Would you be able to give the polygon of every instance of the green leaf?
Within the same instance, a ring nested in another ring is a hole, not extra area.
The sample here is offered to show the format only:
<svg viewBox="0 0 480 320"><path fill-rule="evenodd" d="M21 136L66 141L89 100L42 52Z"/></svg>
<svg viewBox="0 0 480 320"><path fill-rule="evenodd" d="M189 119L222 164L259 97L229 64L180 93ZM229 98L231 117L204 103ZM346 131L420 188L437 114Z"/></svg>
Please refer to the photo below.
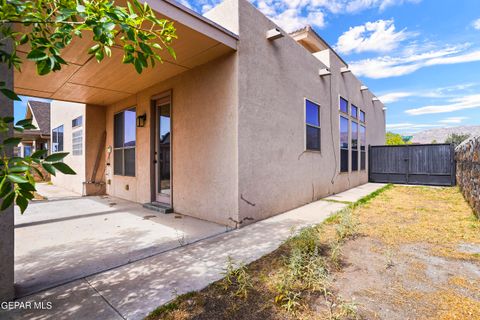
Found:
<svg viewBox="0 0 480 320"><path fill-rule="evenodd" d="M11 137L13 138L8 138L3 141L3 145L8 145L6 146L12 145L16 146L17 145L22 141L22 138L17 138Z"/></svg>
<svg viewBox="0 0 480 320"><path fill-rule="evenodd" d="M36 159L40 158L48 153L48 150L38 150L34 152L31 156L31 158L35 158Z"/></svg>
<svg viewBox="0 0 480 320"><path fill-rule="evenodd" d="M4 117L3 120L5 123L12 123L14 121L14 117Z"/></svg>
<svg viewBox="0 0 480 320"><path fill-rule="evenodd" d="M32 121L31 119L24 119L19 121L14 125L18 126L22 126L29 125L33 122Z"/></svg>
<svg viewBox="0 0 480 320"><path fill-rule="evenodd" d="M21 101L21 100L17 94L13 91L9 89L5 88L0 88L0 92L7 97L12 100L17 101Z"/></svg>
<svg viewBox="0 0 480 320"><path fill-rule="evenodd" d="M42 163L42 167L49 173L54 176L56 175L56 173L55 169L52 164L46 163Z"/></svg>
<svg viewBox="0 0 480 320"><path fill-rule="evenodd" d="M52 164L55 168L61 172L61 173L69 175L76 175L76 172L66 164L62 162L58 162Z"/></svg>
<svg viewBox="0 0 480 320"><path fill-rule="evenodd" d="M23 214L27 208L29 202L27 198L26 198L22 195L17 195L16 199L16 203L19 207L21 211L21 214Z"/></svg>
<svg viewBox="0 0 480 320"><path fill-rule="evenodd" d="M29 191L33 192L37 190L36 189L33 184L27 183L20 183L22 184L18 184L18 185L22 190Z"/></svg>
<svg viewBox="0 0 480 320"><path fill-rule="evenodd" d="M142 51L148 54L153 54L153 52L151 48L146 44L144 42L140 42L139 45Z"/></svg>
<svg viewBox="0 0 480 320"><path fill-rule="evenodd" d="M9 172L14 173L23 173L29 170L29 167L24 165L19 165L17 166L13 166L9 168Z"/></svg>
<svg viewBox="0 0 480 320"><path fill-rule="evenodd" d="M95 53L95 57L97 61L97 62L101 62L104 58L104 51L100 50L99 50Z"/></svg>
<svg viewBox="0 0 480 320"><path fill-rule="evenodd" d="M31 60L32 61L40 61L48 59L48 55L45 52L38 49L34 49L27 55L27 59Z"/></svg>
<svg viewBox="0 0 480 320"><path fill-rule="evenodd" d="M134 65L137 72L137 73L141 74L143 70L143 66L140 60L139 59L135 59L134 61Z"/></svg>
<svg viewBox="0 0 480 320"><path fill-rule="evenodd" d="M8 174L7 177L11 182L18 183L28 183L28 179L27 179L23 176L16 174Z"/></svg>
<svg viewBox="0 0 480 320"><path fill-rule="evenodd" d="M0 209L2 211L3 211L8 208L12 205L15 198L15 192L11 192L4 198L3 199Z"/></svg>
<svg viewBox="0 0 480 320"><path fill-rule="evenodd" d="M19 43L21 45L22 45L28 42L29 39L27 34L25 34L20 38Z"/></svg>
<svg viewBox="0 0 480 320"><path fill-rule="evenodd" d="M5 176L5 181L0 190L0 199L4 198L12 189L12 185Z"/></svg>
<svg viewBox="0 0 480 320"><path fill-rule="evenodd" d="M169 46L166 46L167 50L170 54L175 60L177 59L176 54L173 48Z"/></svg>
<svg viewBox="0 0 480 320"><path fill-rule="evenodd" d="M88 52L88 54L92 54L96 52L100 49L100 45L98 44L96 44L90 48Z"/></svg>
<svg viewBox="0 0 480 320"><path fill-rule="evenodd" d="M45 161L48 162L57 162L62 160L70 153L66 152L57 152L59 153L54 153L45 158Z"/></svg>

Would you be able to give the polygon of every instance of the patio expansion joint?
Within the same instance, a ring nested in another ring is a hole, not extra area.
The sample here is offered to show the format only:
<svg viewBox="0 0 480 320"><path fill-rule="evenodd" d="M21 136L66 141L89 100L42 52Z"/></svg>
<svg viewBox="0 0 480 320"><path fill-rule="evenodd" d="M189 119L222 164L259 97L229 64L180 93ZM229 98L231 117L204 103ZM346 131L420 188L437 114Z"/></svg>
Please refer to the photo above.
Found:
<svg viewBox="0 0 480 320"><path fill-rule="evenodd" d="M84 280L87 284L95 293L99 295L104 302L114 311L123 319L126 320L128 319L117 309L116 310L115 306L104 296L88 281L87 277L86 277L81 280Z"/></svg>

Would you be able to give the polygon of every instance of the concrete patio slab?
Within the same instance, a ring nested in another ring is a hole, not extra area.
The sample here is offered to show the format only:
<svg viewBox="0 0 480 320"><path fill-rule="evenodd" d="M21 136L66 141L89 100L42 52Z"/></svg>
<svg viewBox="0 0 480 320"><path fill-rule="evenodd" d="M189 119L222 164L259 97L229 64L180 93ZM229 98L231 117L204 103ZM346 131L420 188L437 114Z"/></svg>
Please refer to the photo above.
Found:
<svg viewBox="0 0 480 320"><path fill-rule="evenodd" d="M226 232L227 227L193 218L174 214L166 215L144 209L138 204L109 197L85 197L74 199L31 203L24 215L15 214L15 280L17 297L23 296L135 261L203 239Z"/></svg>
<svg viewBox="0 0 480 320"><path fill-rule="evenodd" d="M36 185L37 193L43 197L47 200L55 200L77 198L81 197L83 195L65 189L55 185L48 183L36 183Z"/></svg>
<svg viewBox="0 0 480 320"><path fill-rule="evenodd" d="M328 201L335 201L353 203L370 194L384 187L388 184L374 183L368 183L352 189L351 189L335 195L330 196L324 199Z"/></svg>
<svg viewBox="0 0 480 320"><path fill-rule="evenodd" d="M292 230L321 223L332 214L346 207L346 204L327 201L319 201L234 231L206 239L190 245L166 252L83 279L46 292L26 297L18 301L51 301L54 308L47 312L35 312L20 310L0 313L0 318L13 319L101 319L97 315L93 318L88 317L88 310L98 308L102 305L97 299L99 294L111 309L109 314L104 310L107 320L111 315L115 319L115 313L125 319L141 319L155 308L166 303L179 294L202 289L211 283L222 278L223 269L229 256L238 262L250 263L275 250L292 234ZM384 186L382 185L369 185L368 190L372 192ZM356 194L364 193L366 189L363 185ZM74 296L74 293L83 296Z"/></svg>

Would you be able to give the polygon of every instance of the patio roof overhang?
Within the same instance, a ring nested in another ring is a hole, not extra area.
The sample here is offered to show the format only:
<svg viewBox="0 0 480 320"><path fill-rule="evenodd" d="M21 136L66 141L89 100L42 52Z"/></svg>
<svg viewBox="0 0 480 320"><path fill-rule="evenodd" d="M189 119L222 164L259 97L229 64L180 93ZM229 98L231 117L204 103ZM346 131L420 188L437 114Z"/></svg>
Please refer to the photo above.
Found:
<svg viewBox="0 0 480 320"><path fill-rule="evenodd" d="M119 48L112 48L112 57L104 60L100 64L87 53L92 44L89 36L74 40L70 46L64 50L62 56L69 64L63 67L61 71L44 76L37 76L34 62L25 60L21 72L15 71L14 78L14 86L17 93L23 95L67 101L100 105L107 105L126 98L157 83L172 77L195 67L206 63L237 49L238 36L187 8L171 0L149 1L150 6L157 12L159 18L166 18L175 22L178 38L173 45L177 56L176 60L166 54L162 56L165 62L148 69L139 76L131 64L126 65L122 64L123 50ZM19 47L19 54L25 57L26 51ZM116 1L121 5L123 1Z"/></svg>

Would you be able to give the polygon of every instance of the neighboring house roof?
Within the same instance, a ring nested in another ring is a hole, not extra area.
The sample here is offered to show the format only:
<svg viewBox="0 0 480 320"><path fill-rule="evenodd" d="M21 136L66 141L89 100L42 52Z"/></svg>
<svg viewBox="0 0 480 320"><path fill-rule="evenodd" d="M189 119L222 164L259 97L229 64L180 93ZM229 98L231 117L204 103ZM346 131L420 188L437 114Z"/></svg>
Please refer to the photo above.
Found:
<svg viewBox="0 0 480 320"><path fill-rule="evenodd" d="M27 120L31 114L32 121L35 126L37 126L38 130L44 136L50 135L50 103L46 102L42 102L33 100L29 100L27 104L28 109L27 112Z"/></svg>

